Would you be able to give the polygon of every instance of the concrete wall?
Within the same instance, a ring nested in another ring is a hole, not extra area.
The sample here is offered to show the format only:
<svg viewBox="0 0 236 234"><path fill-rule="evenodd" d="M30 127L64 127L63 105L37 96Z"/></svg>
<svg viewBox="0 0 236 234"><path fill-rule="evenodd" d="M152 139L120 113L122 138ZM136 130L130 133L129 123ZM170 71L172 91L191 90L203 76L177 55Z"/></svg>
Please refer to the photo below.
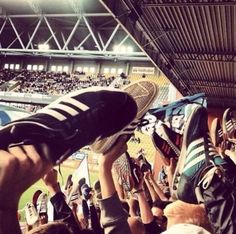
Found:
<svg viewBox="0 0 236 234"><path fill-rule="evenodd" d="M103 73L105 68L115 68L118 74L118 69L122 69L124 73L128 74L132 71L132 67L136 66L141 67L153 67L153 64L150 62L141 62L119 61L113 60L115 61L99 60L92 60L63 58L59 58L37 57L33 57L29 56L25 57L21 56L5 56L7 57L2 56L1 58L0 56L0 64L1 68L3 68L5 63L12 64L20 64L20 69L26 69L28 64L35 65L42 65L44 66L44 70L46 70L50 71L52 66L69 66L69 72L71 72L75 71L78 67L83 67L81 68L87 67L89 70L90 66L95 68L95 73Z"/></svg>

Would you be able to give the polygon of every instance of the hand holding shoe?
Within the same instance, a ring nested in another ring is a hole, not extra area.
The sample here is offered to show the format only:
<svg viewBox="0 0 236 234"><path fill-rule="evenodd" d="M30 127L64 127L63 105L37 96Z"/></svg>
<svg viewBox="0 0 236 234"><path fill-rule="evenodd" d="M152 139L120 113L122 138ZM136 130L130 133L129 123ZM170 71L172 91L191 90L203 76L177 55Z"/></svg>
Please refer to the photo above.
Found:
<svg viewBox="0 0 236 234"><path fill-rule="evenodd" d="M49 162L43 161L35 146L31 145L23 145L9 148L7 153L7 151L0 150L0 209L6 210L11 209L17 209L20 197L24 191L42 177L52 166ZM45 149L47 148L45 145L41 144L40 147Z"/></svg>

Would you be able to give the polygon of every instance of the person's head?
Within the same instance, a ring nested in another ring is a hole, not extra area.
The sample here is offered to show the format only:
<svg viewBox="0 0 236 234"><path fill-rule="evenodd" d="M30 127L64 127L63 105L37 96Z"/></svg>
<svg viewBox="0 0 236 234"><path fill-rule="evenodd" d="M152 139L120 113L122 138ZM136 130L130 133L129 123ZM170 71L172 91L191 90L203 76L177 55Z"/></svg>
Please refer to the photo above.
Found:
<svg viewBox="0 0 236 234"><path fill-rule="evenodd" d="M132 234L145 234L145 230L144 225L140 219L139 217L129 217L128 219L128 223Z"/></svg>
<svg viewBox="0 0 236 234"><path fill-rule="evenodd" d="M56 221L56 222L49 223L41 225L35 228L26 233L29 234L72 234L72 232L64 222L60 221Z"/></svg>
<svg viewBox="0 0 236 234"><path fill-rule="evenodd" d="M164 210L164 215L167 217L168 221L167 228L168 228L175 224L184 223L192 224L203 227L207 230L210 230L210 227L208 218L203 205L198 205L186 203L182 201L178 200L168 205Z"/></svg>

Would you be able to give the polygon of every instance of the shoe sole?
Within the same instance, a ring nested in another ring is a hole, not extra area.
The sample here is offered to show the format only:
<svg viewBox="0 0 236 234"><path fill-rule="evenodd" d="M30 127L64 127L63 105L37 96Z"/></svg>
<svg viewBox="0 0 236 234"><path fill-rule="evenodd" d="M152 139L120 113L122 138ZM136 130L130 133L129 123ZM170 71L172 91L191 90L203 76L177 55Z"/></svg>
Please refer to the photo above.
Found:
<svg viewBox="0 0 236 234"><path fill-rule="evenodd" d="M172 185L172 197L175 199L179 198L178 197L177 193L178 189L178 183L175 183L175 180L178 180L177 176L179 178L183 171L186 159L187 149L187 144L188 134L186 134L186 132L189 128L189 127L192 123L192 116L196 114L198 111L202 109L202 107L200 106L195 106L194 109L189 116L185 126L185 131L183 135L183 139L182 146L180 154L176 167L175 172L173 176ZM176 186L176 189L174 189L174 186Z"/></svg>
<svg viewBox="0 0 236 234"><path fill-rule="evenodd" d="M130 180L131 174L131 170L129 162L126 154L124 153L113 163L113 167L115 170L118 177L118 179L117 177L119 183L123 188L126 191L131 191L133 187L132 183Z"/></svg>
<svg viewBox="0 0 236 234"><path fill-rule="evenodd" d="M96 142L90 146L92 151L96 153L104 153L108 151L114 144L119 137L119 136L127 134L127 135L131 135L133 133L141 119L146 113L149 109L155 100L158 94L159 89L158 88L157 84L152 81L148 80L143 80L145 81L136 81L122 89L133 97L137 104L138 109L136 117L133 122L129 124L122 130L116 134L110 137L105 138L102 140Z"/></svg>

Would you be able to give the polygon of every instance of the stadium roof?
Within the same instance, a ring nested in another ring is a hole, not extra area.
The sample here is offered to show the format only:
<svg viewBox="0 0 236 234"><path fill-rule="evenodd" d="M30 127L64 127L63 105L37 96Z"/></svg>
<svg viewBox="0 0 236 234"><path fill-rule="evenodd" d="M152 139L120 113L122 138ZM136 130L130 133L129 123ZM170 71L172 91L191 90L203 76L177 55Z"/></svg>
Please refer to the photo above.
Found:
<svg viewBox="0 0 236 234"><path fill-rule="evenodd" d="M136 45L126 32L122 28L98 0L55 0L51 1L45 0L8 0L4 1L0 0L0 27L1 43L0 52L5 55L36 55L78 58L87 58L92 59L96 58L105 59L136 60L147 61L147 57ZM118 53L112 50L115 45L132 48L128 52L124 49ZM49 44L49 50L39 48L41 44Z"/></svg>
<svg viewBox="0 0 236 234"><path fill-rule="evenodd" d="M0 52L5 55L9 54L54 56L61 57L91 58L131 60L147 60L146 54L155 65L159 67L175 86L184 96L201 92L205 92L208 97L208 103L212 106L229 106L236 107L236 84L235 80L236 72L236 0L175 0L171 1L157 0L57 0L50 1L45 0L0 0L1 11L0 18L0 33L1 37ZM114 45L131 45L134 51L128 54L119 50L119 53L113 51ZM41 43L48 43L51 48L47 51L38 48Z"/></svg>
<svg viewBox="0 0 236 234"><path fill-rule="evenodd" d="M211 106L222 107L230 106L236 108L236 7L236 0L175 0L171 1L157 0L100 0L103 4L132 36L140 46L147 53L150 58L164 73L183 95L188 95L203 92L208 96L208 102Z"/></svg>

